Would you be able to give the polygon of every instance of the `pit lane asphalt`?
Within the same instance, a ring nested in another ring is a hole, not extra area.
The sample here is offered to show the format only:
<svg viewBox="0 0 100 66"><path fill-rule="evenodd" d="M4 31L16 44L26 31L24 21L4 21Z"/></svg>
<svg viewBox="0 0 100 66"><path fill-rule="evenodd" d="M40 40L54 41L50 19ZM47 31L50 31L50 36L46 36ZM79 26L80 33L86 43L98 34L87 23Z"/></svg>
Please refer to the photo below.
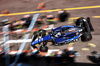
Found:
<svg viewBox="0 0 100 66"><path fill-rule="evenodd" d="M22 12L31 11L36 9L38 3L43 2L45 2L48 9L66 8L77 7L89 6L100 5L100 4L99 0L73 0L75 1L71 0L62 0L64 1L60 0L48 0L42 1L38 0L36 1L20 0L19 1L15 0L14 1L12 0L6 1L8 0L2 0L0 3L1 10L5 10L7 9L11 12ZM89 66L88 63L93 64L93 66L95 66L95 64L88 59L87 56L91 55L91 53L90 52L94 51L98 51L100 54L100 44L99 46L100 40L100 30L99 32L100 28L100 22L99 24L100 18L91 18L91 16L100 16L100 8L96 8L94 9L87 9L77 10L69 11L67 12L71 13L71 17L90 17L91 19L92 24L95 30L93 34L92 32L93 36L93 39L91 41L87 42L83 42L79 41L75 42L75 50L78 51L79 51L80 55L77 59L78 59L77 62L82 63L86 63L87 66ZM57 47L51 46L49 43L48 45L49 49L62 49L60 50L67 48L67 45L61 46L55 46ZM61 23L59 23L55 24L55 28L56 27L63 25L67 25L68 21ZM89 47L88 44L88 43L92 43L96 45L96 47ZM30 44L27 44L25 47L25 49L30 49ZM80 49L82 48L89 48L89 50L89 51L84 51ZM13 51L15 48L18 49L15 44L15 47L11 48ZM52 15L53 13L56 17L57 12L52 12ZM18 18L22 17L22 14L21 16L17 16ZM19 47L20 45L21 44L17 45ZM42 14L39 16L43 15L45 14ZM80 65L75 65L78 66ZM12 6L13 4L13 8ZM7 2L4 2L5 1Z"/></svg>

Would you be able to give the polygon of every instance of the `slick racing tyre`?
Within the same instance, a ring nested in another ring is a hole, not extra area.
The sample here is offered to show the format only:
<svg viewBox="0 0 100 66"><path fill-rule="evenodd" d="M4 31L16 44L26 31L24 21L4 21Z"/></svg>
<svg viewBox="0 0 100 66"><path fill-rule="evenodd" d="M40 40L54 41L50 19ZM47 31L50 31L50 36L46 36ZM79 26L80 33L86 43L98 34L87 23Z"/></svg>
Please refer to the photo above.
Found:
<svg viewBox="0 0 100 66"><path fill-rule="evenodd" d="M40 37L41 35L41 39L42 38L46 36L46 30L41 29L41 30L38 31L39 35ZM47 41L43 41L43 46L47 45Z"/></svg>
<svg viewBox="0 0 100 66"><path fill-rule="evenodd" d="M91 32L90 25L89 26L90 22L86 21L88 20L82 17L76 20L78 21L75 22L76 26L79 26L84 28L84 30L82 31L87 32Z"/></svg>
<svg viewBox="0 0 100 66"><path fill-rule="evenodd" d="M81 17L80 18L76 20L75 24L77 25L75 26L82 26L83 24L83 19L85 18Z"/></svg>
<svg viewBox="0 0 100 66"><path fill-rule="evenodd" d="M36 30L33 34L34 34L33 39L32 37L32 42L31 43L36 40L36 39L38 36L37 32L38 33Z"/></svg>
<svg viewBox="0 0 100 66"><path fill-rule="evenodd" d="M90 29L90 31L94 31L94 29L91 23L91 21L89 17L86 18L86 19L89 25Z"/></svg>
<svg viewBox="0 0 100 66"><path fill-rule="evenodd" d="M46 34L46 30L41 29L41 30L38 31L39 35L39 36L44 37Z"/></svg>
<svg viewBox="0 0 100 66"><path fill-rule="evenodd" d="M44 30L38 30L40 31L36 31L32 34L34 34L34 36L32 40L32 42L36 40L35 39L39 36L44 37L46 35L46 31Z"/></svg>
<svg viewBox="0 0 100 66"><path fill-rule="evenodd" d="M86 42L86 41L90 41L92 39L92 35L88 32L84 32L82 36L81 37L81 41Z"/></svg>
<svg viewBox="0 0 100 66"><path fill-rule="evenodd" d="M38 49L42 52L47 52L48 51L48 47L46 46L40 46L40 49Z"/></svg>

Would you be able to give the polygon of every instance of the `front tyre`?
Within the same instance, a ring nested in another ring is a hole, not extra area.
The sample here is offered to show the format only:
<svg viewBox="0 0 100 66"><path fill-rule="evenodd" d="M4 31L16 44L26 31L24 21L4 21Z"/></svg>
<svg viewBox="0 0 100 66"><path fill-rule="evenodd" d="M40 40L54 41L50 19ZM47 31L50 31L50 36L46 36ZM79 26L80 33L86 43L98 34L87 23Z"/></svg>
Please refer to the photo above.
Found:
<svg viewBox="0 0 100 66"><path fill-rule="evenodd" d="M39 35L39 36L43 37L42 38L46 36L46 30L41 29L38 31Z"/></svg>
<svg viewBox="0 0 100 66"><path fill-rule="evenodd" d="M38 36L37 32L38 33L36 30L33 34L34 34L33 39L32 37L32 42L31 43L36 40L36 39Z"/></svg>
<svg viewBox="0 0 100 66"><path fill-rule="evenodd" d="M42 52L47 52L48 51L48 47L46 46L40 46L40 49L38 49Z"/></svg>
<svg viewBox="0 0 100 66"><path fill-rule="evenodd" d="M81 41L84 42L92 40L92 35L88 32L84 32L82 36L81 37Z"/></svg>

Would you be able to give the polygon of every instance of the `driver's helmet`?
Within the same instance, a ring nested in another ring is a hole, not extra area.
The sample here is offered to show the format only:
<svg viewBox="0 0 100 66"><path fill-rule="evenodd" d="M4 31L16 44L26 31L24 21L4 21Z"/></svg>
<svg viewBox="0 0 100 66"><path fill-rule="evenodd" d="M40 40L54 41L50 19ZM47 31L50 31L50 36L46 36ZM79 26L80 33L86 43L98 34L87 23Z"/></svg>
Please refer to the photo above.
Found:
<svg viewBox="0 0 100 66"><path fill-rule="evenodd" d="M64 29L60 30L63 32L66 30Z"/></svg>
<svg viewBox="0 0 100 66"><path fill-rule="evenodd" d="M57 32L57 34L55 34L55 37L60 37L61 36L61 32Z"/></svg>
<svg viewBox="0 0 100 66"><path fill-rule="evenodd" d="M67 27L63 27L63 29L61 31L65 33L70 32L68 30L70 29Z"/></svg>
<svg viewBox="0 0 100 66"><path fill-rule="evenodd" d="M62 29L61 32L61 34L65 34L65 29Z"/></svg>

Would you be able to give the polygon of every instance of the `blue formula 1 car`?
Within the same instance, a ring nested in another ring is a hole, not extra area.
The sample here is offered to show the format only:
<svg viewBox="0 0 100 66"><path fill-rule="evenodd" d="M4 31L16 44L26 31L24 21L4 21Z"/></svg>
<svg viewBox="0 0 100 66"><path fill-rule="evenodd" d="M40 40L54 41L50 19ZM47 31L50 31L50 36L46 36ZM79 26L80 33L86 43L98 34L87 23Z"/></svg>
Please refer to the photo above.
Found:
<svg viewBox="0 0 100 66"><path fill-rule="evenodd" d="M52 42L53 45L59 45L59 46L64 44L68 44L68 43L76 41L80 38L81 38L81 41L85 42L83 41L88 41L92 39L91 31L95 31L94 30L91 24L90 19L91 18L84 19L86 18L80 17L82 18L77 19L75 23L76 25L77 26L73 26L67 25L61 26L51 30L52 31L48 33L50 34L46 35L46 31L44 30L39 30L38 32L34 32L34 36L32 40L31 45L34 49L35 48L37 47L34 45L39 44L43 43L42 44L42 46L40 48L41 51L47 51L48 49L49 48L45 45L49 42Z"/></svg>

